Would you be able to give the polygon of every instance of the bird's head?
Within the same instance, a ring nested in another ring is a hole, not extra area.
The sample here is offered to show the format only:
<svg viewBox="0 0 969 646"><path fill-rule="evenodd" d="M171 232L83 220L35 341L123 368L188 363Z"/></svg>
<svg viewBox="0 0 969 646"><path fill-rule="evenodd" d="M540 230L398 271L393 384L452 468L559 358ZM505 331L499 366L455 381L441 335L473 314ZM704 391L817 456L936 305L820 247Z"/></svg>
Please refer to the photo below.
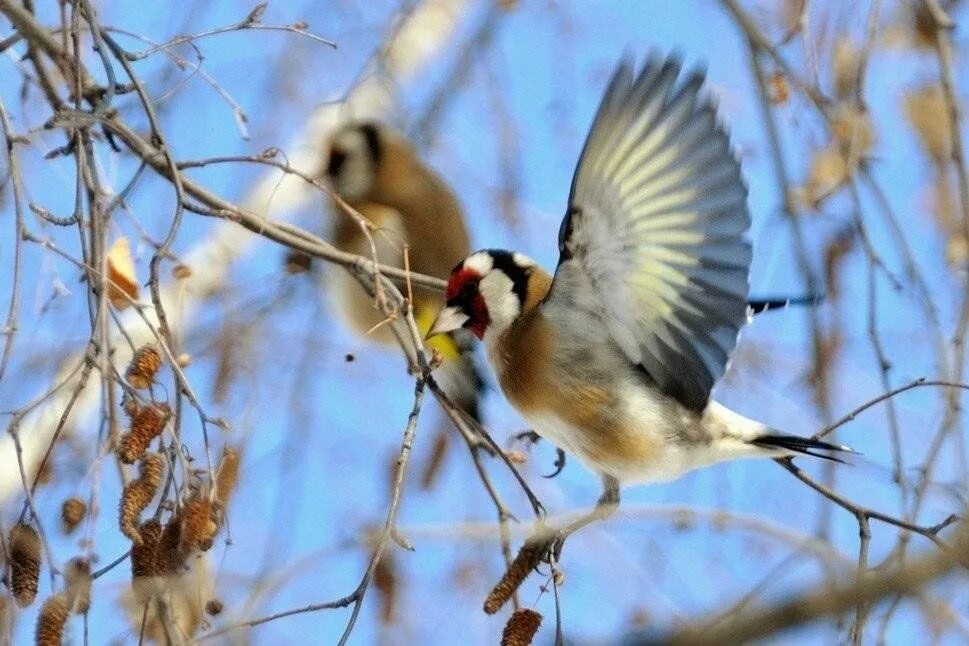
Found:
<svg viewBox="0 0 969 646"><path fill-rule="evenodd" d="M335 191L345 199L353 201L366 198L373 189L381 163L387 151L385 129L375 123L362 122L345 125L333 135L330 141L329 154L325 170L325 175Z"/></svg>
<svg viewBox="0 0 969 646"><path fill-rule="evenodd" d="M527 294L529 278L536 266L532 260L518 253L499 250L482 250L469 256L455 267L450 276L445 295L446 303L431 328L429 336L464 328L473 332L479 339L486 340L486 335L502 335L521 313Z"/></svg>

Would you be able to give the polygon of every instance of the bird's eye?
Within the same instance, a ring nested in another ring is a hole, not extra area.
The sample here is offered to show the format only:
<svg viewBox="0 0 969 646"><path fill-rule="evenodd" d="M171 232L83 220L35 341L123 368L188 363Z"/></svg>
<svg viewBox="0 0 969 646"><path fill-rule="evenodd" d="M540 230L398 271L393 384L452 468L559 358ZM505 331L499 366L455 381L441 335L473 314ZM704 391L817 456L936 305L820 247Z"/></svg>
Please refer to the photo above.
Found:
<svg viewBox="0 0 969 646"><path fill-rule="evenodd" d="M470 280L463 285L462 291L463 295L469 297L473 295L477 292L478 288L478 280Z"/></svg>
<svg viewBox="0 0 969 646"><path fill-rule="evenodd" d="M327 168L327 175L334 177L338 176L346 161L347 156L345 152L338 149L331 150L331 152Z"/></svg>

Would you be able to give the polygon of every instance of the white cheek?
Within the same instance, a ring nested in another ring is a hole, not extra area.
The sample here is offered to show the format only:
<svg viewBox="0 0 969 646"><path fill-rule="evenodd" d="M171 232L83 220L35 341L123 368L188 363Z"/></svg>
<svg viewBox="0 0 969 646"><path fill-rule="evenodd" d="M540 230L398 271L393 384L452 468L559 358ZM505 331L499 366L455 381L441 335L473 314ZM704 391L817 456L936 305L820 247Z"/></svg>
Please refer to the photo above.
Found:
<svg viewBox="0 0 969 646"><path fill-rule="evenodd" d="M513 321L518 314L519 307L517 299L513 292L513 282L502 272L490 272L479 282L479 290L485 302L491 320L490 327L492 331L499 333L505 330Z"/></svg>

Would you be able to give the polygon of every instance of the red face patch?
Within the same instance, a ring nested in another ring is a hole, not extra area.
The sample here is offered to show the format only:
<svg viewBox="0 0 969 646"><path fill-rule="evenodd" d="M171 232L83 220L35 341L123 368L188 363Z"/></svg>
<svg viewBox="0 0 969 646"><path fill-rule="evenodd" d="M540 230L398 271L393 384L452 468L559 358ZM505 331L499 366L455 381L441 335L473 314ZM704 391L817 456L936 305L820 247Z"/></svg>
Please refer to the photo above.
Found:
<svg viewBox="0 0 969 646"><path fill-rule="evenodd" d="M445 297L448 302L458 298L470 283L480 280L480 275L476 271L466 268L462 268L452 273L446 288Z"/></svg>
<svg viewBox="0 0 969 646"><path fill-rule="evenodd" d="M490 323L490 317L483 297L478 291L472 302L471 312L469 314L470 318L466 325L479 339L483 339L484 334L487 327Z"/></svg>
<svg viewBox="0 0 969 646"><path fill-rule="evenodd" d="M463 326L472 331L479 339L483 338L486 329L490 322L490 316L483 297L478 290L478 284L481 278L480 274L473 269L461 268L452 274L446 289L446 302L448 306L457 307L470 318Z"/></svg>

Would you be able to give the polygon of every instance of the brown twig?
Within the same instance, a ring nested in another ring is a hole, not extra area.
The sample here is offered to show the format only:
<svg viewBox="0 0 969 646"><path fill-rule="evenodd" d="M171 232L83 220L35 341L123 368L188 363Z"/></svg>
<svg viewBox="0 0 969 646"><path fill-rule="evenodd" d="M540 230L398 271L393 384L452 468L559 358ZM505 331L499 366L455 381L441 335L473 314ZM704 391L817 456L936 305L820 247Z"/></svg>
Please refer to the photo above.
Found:
<svg viewBox="0 0 969 646"><path fill-rule="evenodd" d="M916 595L924 585L969 563L969 537L964 526L955 538L952 549L936 551L912 559L899 567L865 575L855 580L833 586L827 583L771 607L742 611L727 621L711 625L702 620L661 639L656 643L701 646L707 644L740 643L779 633L784 630L865 605L870 605L892 595Z"/></svg>

